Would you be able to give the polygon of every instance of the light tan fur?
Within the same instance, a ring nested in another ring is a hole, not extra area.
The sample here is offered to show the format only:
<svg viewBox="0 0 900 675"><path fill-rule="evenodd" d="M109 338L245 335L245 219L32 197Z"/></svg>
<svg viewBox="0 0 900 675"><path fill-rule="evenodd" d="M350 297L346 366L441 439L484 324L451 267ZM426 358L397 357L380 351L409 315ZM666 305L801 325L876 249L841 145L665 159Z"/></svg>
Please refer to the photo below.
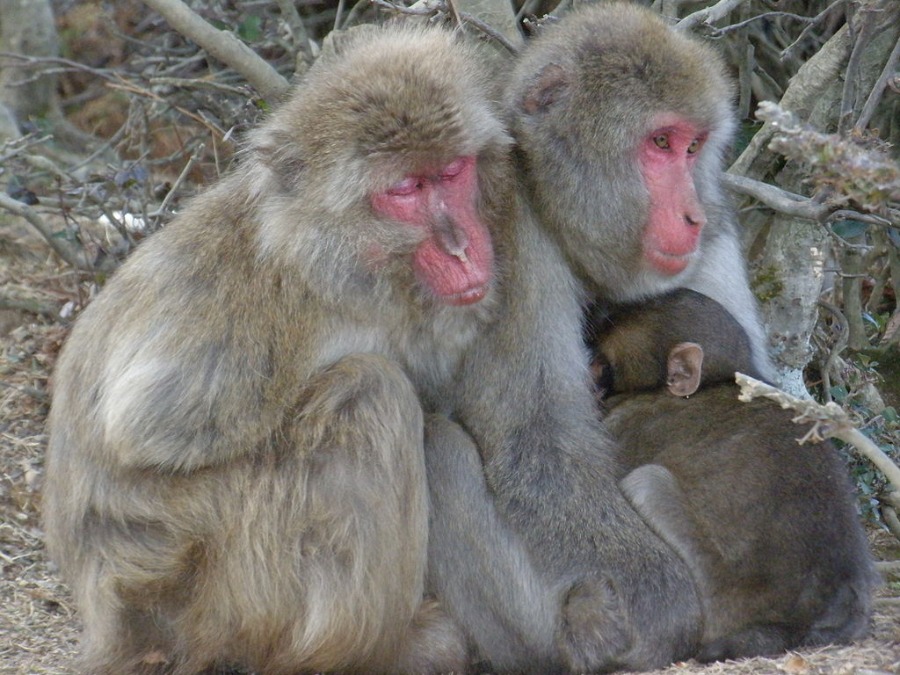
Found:
<svg viewBox="0 0 900 675"><path fill-rule="evenodd" d="M146 241L77 320L56 369L43 512L50 553L71 585L85 626L82 669L92 675L135 673L189 674L232 664L270 675L339 670L345 672L436 672L463 668L467 651L457 627L423 591L428 525L428 502L423 461L422 416L454 373L464 349L495 311L496 287L478 304L452 307L431 296L410 271L410 253L425 235L374 215L368 197L407 175L465 154L478 159L478 214L490 227L505 228L512 182L507 156L508 139L487 104L487 78L470 50L442 30L397 26L361 32L311 69L286 102L251 136L238 168L197 198L166 228Z"/></svg>

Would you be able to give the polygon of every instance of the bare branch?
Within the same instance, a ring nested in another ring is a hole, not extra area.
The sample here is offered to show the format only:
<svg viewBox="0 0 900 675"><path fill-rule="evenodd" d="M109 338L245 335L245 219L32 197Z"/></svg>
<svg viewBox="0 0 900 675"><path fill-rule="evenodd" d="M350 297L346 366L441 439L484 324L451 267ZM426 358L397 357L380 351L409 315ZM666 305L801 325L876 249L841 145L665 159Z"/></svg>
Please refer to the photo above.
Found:
<svg viewBox="0 0 900 675"><path fill-rule="evenodd" d="M854 447L860 454L868 459L883 473L890 484L896 489L900 489L900 469L876 444L854 427L847 413L839 406L832 402L822 405L812 400L802 400L772 386L741 373L736 373L736 382L741 388L740 400L745 402L761 397L770 399L778 403L782 408L795 411L798 415L793 421L797 423L813 423L812 427L798 442L803 443L809 441L818 442L826 438L837 438Z"/></svg>
<svg viewBox="0 0 900 675"><path fill-rule="evenodd" d="M81 248L64 239L56 236L49 224L33 209L29 206L12 198L4 193L0 192L0 207L18 216L23 218L37 230L61 259L74 268L89 271L94 269Z"/></svg>
<svg viewBox="0 0 900 675"><path fill-rule="evenodd" d="M459 18L464 22L471 25L498 43L513 55L518 53L518 47L509 40L501 33L495 30L492 26L478 18L466 12L460 12Z"/></svg>
<svg viewBox="0 0 900 675"><path fill-rule="evenodd" d="M294 41L294 46L300 50L305 56L308 59L312 57L313 51L312 43L293 0L277 0L277 5L282 16L289 28ZM339 10L336 20L340 18L340 12Z"/></svg>
<svg viewBox="0 0 900 675"><path fill-rule="evenodd" d="M722 178L724 184L731 190L754 198L771 208L783 214L821 222L827 216L830 210L828 204L815 202L810 198L796 194L767 183L729 173L725 173Z"/></svg>
<svg viewBox="0 0 900 675"><path fill-rule="evenodd" d="M144 0L145 4L159 12L176 31L194 41L214 57L233 68L243 76L266 100L275 101L281 98L289 87L289 82L232 33L214 28L179 0Z"/></svg>
<svg viewBox="0 0 900 675"><path fill-rule="evenodd" d="M876 82L866 101L858 119L853 127L857 131L862 131L867 127L872 117L885 89L892 77L894 77L900 58L900 39L896 43L880 76Z"/></svg>
<svg viewBox="0 0 900 675"><path fill-rule="evenodd" d="M448 14L452 13L455 8L443 0L437 0L425 2L419 2L409 7L395 3L390 0L369 0L372 4L387 10L401 14L413 16L429 16L441 12ZM457 15L458 21L471 25L495 41L512 54L516 54L519 48L502 33L495 29L492 24L487 23L476 16L467 12L460 11Z"/></svg>
<svg viewBox="0 0 900 675"><path fill-rule="evenodd" d="M728 15L734 9L742 4L747 0L720 0L715 5L696 11L680 20L675 27L679 30L687 31L702 23L708 24L712 24Z"/></svg>
<svg viewBox="0 0 900 675"><path fill-rule="evenodd" d="M878 561L875 563L877 571L886 579L893 577L900 577L900 561Z"/></svg>
<svg viewBox="0 0 900 675"><path fill-rule="evenodd" d="M839 77L851 46L848 27L844 26L832 36L824 46L802 66L791 82L780 102L781 106L802 115L806 112L832 82ZM776 130L773 124L767 123L753 137L745 150L729 169L732 174L748 175L756 159L763 154Z"/></svg>
<svg viewBox="0 0 900 675"><path fill-rule="evenodd" d="M795 40L786 48L781 53L782 60L786 60L790 58L794 49L804 40L812 29L835 8L848 2L848 0L836 0L810 20Z"/></svg>
<svg viewBox="0 0 900 675"><path fill-rule="evenodd" d="M511 3L506 0L453 0L460 17L467 23L471 24L492 37L512 53L516 53L522 44L522 38Z"/></svg>

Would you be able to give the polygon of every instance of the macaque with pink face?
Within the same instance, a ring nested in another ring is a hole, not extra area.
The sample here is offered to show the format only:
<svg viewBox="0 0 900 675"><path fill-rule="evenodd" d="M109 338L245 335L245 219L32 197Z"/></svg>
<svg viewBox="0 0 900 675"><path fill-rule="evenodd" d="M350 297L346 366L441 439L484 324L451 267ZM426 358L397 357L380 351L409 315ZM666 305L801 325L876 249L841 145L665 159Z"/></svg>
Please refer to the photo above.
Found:
<svg viewBox="0 0 900 675"><path fill-rule="evenodd" d="M72 588L84 624L81 669L92 675L188 675L230 666L273 675L307 672L420 673L462 671L468 649L456 624L424 593L429 511L423 449L423 419L459 364L463 352L496 310L496 260L491 231L508 229L515 181L508 155L510 139L488 104L488 78L474 54L445 30L393 27L356 32L341 43L337 54L321 58L262 126L251 133L240 166L190 203L167 227L144 242L78 319L56 367L43 508L49 551Z"/></svg>
<svg viewBox="0 0 900 675"><path fill-rule="evenodd" d="M467 449L461 435L446 432L441 441L456 451L427 455L429 477L440 470L443 480L432 480L431 580L440 598L467 631L479 655L499 670L588 672L654 668L697 653L703 629L698 600L684 561L650 532L622 498L617 482L619 454L595 407L587 352L582 337L585 307L642 300L685 286L710 296L734 315L749 338L753 365L765 376L771 372L765 337L749 286L737 228L720 180L734 125L731 88L722 59L708 46L672 29L656 14L633 3L605 2L578 8L546 27L527 45L504 80L504 103L519 165L519 194L526 206L514 243L516 258L506 283L514 307L477 339L467 355L455 415L478 445L477 455ZM487 541L502 541L505 554L486 564ZM562 599L561 619L544 609ZM483 494L493 501L478 506Z"/></svg>
<svg viewBox="0 0 900 675"><path fill-rule="evenodd" d="M656 295L676 287L690 287L715 299L737 318L752 341L754 362L761 372L771 374L765 336L748 282L735 219L720 180L736 121L732 108L733 88L722 59L713 48L667 25L659 15L632 3L606 2L577 10L543 30L516 65L515 83L507 90L513 130L524 161L531 200L544 226L559 243L594 301L625 302Z"/></svg>

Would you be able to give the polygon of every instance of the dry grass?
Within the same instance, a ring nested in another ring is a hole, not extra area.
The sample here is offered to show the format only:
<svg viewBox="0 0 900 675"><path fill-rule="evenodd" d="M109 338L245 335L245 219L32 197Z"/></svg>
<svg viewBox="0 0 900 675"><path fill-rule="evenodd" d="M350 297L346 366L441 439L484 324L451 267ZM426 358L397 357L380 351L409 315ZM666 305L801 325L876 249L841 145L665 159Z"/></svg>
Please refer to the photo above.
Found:
<svg viewBox="0 0 900 675"><path fill-rule="evenodd" d="M37 321L34 315L16 310L1 310L0 315L0 435L0 564L3 570L0 585L0 675L60 675L73 673L71 665L77 652L78 615L65 588L44 553L39 514L46 413L48 376L64 331L51 321ZM773 659L758 659L701 666L691 662L676 665L660 672L669 674L740 675L765 673L859 675L900 672L900 583L881 589L871 637L854 645L797 652ZM73 282L47 259L42 245L25 240L0 241L0 296L27 296L38 301L58 304L74 291L67 288ZM880 559L900 558L900 547L885 533L872 533L873 546Z"/></svg>

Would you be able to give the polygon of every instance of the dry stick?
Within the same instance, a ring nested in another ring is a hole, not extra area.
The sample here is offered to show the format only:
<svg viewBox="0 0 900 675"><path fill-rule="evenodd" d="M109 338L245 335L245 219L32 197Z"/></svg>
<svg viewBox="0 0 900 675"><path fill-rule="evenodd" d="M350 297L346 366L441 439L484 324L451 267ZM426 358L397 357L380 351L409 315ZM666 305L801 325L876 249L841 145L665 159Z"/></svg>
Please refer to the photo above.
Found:
<svg viewBox="0 0 900 675"><path fill-rule="evenodd" d="M512 54L518 53L518 47L502 34L480 19L466 12L459 12L459 19L464 23L470 24L478 30L497 42ZM413 16L425 16L430 15L437 11L450 11L447 7L436 8L434 4L418 4L408 7L395 4L389 0L368 0L374 5L390 11Z"/></svg>
<svg viewBox="0 0 900 675"><path fill-rule="evenodd" d="M747 0L721 0L711 7L705 8L697 11L680 20L676 25L676 29L686 31L691 29L701 23L711 24L723 18L734 9Z"/></svg>
<svg viewBox="0 0 900 675"><path fill-rule="evenodd" d="M841 106L838 121L838 133L843 136L849 129L852 114L856 104L860 66L863 51L867 47L874 28L873 19L870 13L861 10L853 16L855 20L847 21L850 28L853 45L844 73L845 77L841 100ZM857 31L855 18L861 15L861 24Z"/></svg>
<svg viewBox="0 0 900 675"><path fill-rule="evenodd" d="M886 506L881 509L882 520L894 536L898 539L900 539L900 518L898 518L896 510L892 507Z"/></svg>
<svg viewBox="0 0 900 675"><path fill-rule="evenodd" d="M205 149L205 144L201 143L188 160L178 177L165 196L158 208L153 212L147 215L154 217L164 215L169 201L177 191L191 169Z"/></svg>
<svg viewBox="0 0 900 675"><path fill-rule="evenodd" d="M58 314L55 308L35 300L8 297L0 294L0 309L5 310L15 310L22 311L54 319L57 318Z"/></svg>
<svg viewBox="0 0 900 675"><path fill-rule="evenodd" d="M845 317L839 308L832 304L820 299L818 302L819 306L824 308L835 316L841 327L841 333L828 355L826 362L822 368L823 393L829 403L832 401L831 386L831 373L834 368L838 358L848 344L849 338L849 327Z"/></svg>
<svg viewBox="0 0 900 675"><path fill-rule="evenodd" d="M522 36L519 28L515 20L515 15L508 0L453 0L451 7L464 22L472 25L484 33L492 37L507 50L515 54L522 45Z"/></svg>
<svg viewBox="0 0 900 675"><path fill-rule="evenodd" d="M783 17L802 22L809 22L814 21L814 18L808 17L790 12L776 11L758 14L742 21L719 28L714 28L711 35L717 38L739 30L749 25L758 21L778 17Z"/></svg>
<svg viewBox="0 0 900 675"><path fill-rule="evenodd" d="M295 47L299 49L307 58L311 58L313 52L311 42L306 28L293 0L277 0L277 4L282 17L287 24L291 33Z"/></svg>
<svg viewBox="0 0 900 675"><path fill-rule="evenodd" d="M859 453L871 461L885 476L894 489L900 489L900 469L876 444L855 428L846 412L835 403L822 405L810 400L802 400L794 397L781 390L742 373L736 373L736 382L741 388L739 400L746 402L758 397L763 397L776 401L782 408L794 410L799 415L792 420L797 423L813 423L812 427L798 442L803 443L807 441L819 442L825 438L836 438L856 448Z"/></svg>
<svg viewBox="0 0 900 675"><path fill-rule="evenodd" d="M724 173L721 178L726 187L735 192L752 197L767 206L783 214L821 222L851 219L877 225L888 226L900 222L900 211L893 209L886 209L887 218L872 214L867 214L845 209L834 210L833 206L783 189L773 185L732 173Z"/></svg>
<svg viewBox="0 0 900 675"><path fill-rule="evenodd" d="M897 66L900 61L900 40L898 40L895 45L882 72L865 103L858 119L854 126L854 130L860 132L867 127L880 101L889 80L894 76Z"/></svg>
<svg viewBox="0 0 900 675"><path fill-rule="evenodd" d="M781 52L781 57L782 61L788 58L793 50L795 49L814 27L838 5L845 4L849 0L836 0L813 18L810 21L804 28L795 40Z"/></svg>
<svg viewBox="0 0 900 675"><path fill-rule="evenodd" d="M876 561L876 567L881 574L886 577L891 576L900 576L900 561Z"/></svg>
<svg viewBox="0 0 900 675"><path fill-rule="evenodd" d="M167 104L180 113L200 124L212 132L217 134L221 137L225 137L226 131L222 129L206 118L181 107L168 102L164 96L149 90L123 78L120 83L107 83L107 87L144 97Z"/></svg>
<svg viewBox="0 0 900 675"><path fill-rule="evenodd" d="M28 221L43 237L60 258L75 269L92 271L93 267L83 251L66 240L56 236L52 229L34 209L23 203L13 199L4 193L0 193L0 207Z"/></svg>
<svg viewBox="0 0 900 675"><path fill-rule="evenodd" d="M842 26L821 49L802 66L791 82L780 101L780 105L787 110L803 111L811 106L811 101L820 95L826 86L843 72L844 61L851 47L847 26ZM767 151L767 147L777 127L769 121L753 137L747 147L729 169L729 175L746 175L751 169L755 159Z"/></svg>
<svg viewBox="0 0 900 675"><path fill-rule="evenodd" d="M160 13L176 31L195 42L214 57L233 68L239 73L268 101L275 101L281 98L289 87L289 82L252 50L231 33L214 28L179 0L143 0L145 4Z"/></svg>

